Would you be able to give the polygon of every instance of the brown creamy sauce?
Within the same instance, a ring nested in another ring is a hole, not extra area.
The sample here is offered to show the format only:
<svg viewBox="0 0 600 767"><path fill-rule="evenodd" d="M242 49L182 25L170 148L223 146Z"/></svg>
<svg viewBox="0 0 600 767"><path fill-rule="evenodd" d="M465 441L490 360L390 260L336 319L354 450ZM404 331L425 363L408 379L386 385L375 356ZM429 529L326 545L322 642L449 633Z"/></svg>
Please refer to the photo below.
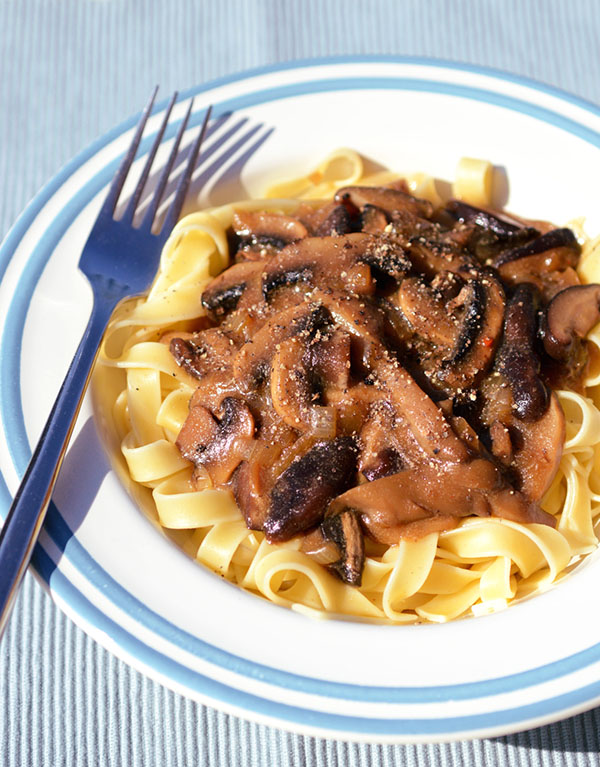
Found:
<svg viewBox="0 0 600 767"><path fill-rule="evenodd" d="M193 462L196 487L230 487L249 528L263 531L272 543L303 535L302 549L351 584L360 585L366 538L388 545L454 527L463 516L491 516L555 526L555 519L538 506L557 470L564 440L564 416L552 388L580 388L588 357L585 335L600 318L600 285L581 286L576 271L581 250L572 232L451 201L442 210L411 196L402 184L387 187L349 187L338 191L333 201L317 208L301 204L294 216L265 212L236 212L230 234L233 264L210 283L200 298L208 316L197 330L165 337L178 364L198 381L188 415L176 442L183 456Z"/></svg>

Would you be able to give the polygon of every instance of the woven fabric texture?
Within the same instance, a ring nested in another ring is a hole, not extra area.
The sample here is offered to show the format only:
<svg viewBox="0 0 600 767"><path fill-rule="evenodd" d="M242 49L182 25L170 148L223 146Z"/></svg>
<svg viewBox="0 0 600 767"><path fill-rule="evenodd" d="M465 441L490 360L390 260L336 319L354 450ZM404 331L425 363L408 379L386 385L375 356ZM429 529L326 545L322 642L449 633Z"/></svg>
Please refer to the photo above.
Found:
<svg viewBox="0 0 600 767"><path fill-rule="evenodd" d="M600 79L597 75L600 26L597 0L351 0L25 0L0 0L0 237L4 236L24 206L46 180L86 144L139 109L156 82L164 94L249 68L302 58L354 54L385 54L425 56L488 66L537 79L600 104ZM348 767L394 767L402 765L600 765L600 709L539 729L493 740L413 746L368 746L294 735L222 714L177 695L135 671L96 644L59 611L32 576L28 575L0 647L0 766L5 767L137 766L182 767L197 765Z"/></svg>

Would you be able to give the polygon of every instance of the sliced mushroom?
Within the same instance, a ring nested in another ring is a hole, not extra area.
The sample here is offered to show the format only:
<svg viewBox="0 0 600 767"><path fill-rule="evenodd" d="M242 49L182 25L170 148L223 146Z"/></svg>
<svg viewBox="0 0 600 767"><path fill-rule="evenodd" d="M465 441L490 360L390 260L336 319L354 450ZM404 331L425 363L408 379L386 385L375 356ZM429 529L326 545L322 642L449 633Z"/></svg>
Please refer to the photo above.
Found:
<svg viewBox="0 0 600 767"><path fill-rule="evenodd" d="M527 226L520 221L505 214L494 213L458 200L454 199L447 203L445 210L459 221L474 224L482 229L490 231L501 240L511 240L517 237L527 236L532 237L539 234L538 230L533 227Z"/></svg>
<svg viewBox="0 0 600 767"><path fill-rule="evenodd" d="M414 269L431 279L441 272L451 272L458 273L463 270L476 266L477 262L453 241L441 238L438 232L425 232L421 235L411 236L405 252Z"/></svg>
<svg viewBox="0 0 600 767"><path fill-rule="evenodd" d="M504 466L509 466L513 459L513 448L509 430L501 421L497 420L490 425L489 433L491 444L491 452Z"/></svg>
<svg viewBox="0 0 600 767"><path fill-rule="evenodd" d="M358 516L351 510L345 510L338 514L326 517L321 524L320 529L325 540L333 542L336 546L340 553L339 559L329 564L329 568L335 571L344 582L354 586L361 585L365 557L364 540Z"/></svg>
<svg viewBox="0 0 600 767"><path fill-rule="evenodd" d="M314 339L310 346L311 355L310 360L311 370L323 395L325 401L327 401L327 394L335 390L345 392L350 384L351 354L351 337L347 331L337 328L328 331L318 339Z"/></svg>
<svg viewBox="0 0 600 767"><path fill-rule="evenodd" d="M253 417L247 405L240 399L233 397L227 397L222 401L220 418L217 422L210 412L200 405L193 406L178 436L176 443L182 455L196 465L205 467L215 485L221 485L227 482L244 457L254 435L255 426Z"/></svg>
<svg viewBox="0 0 600 767"><path fill-rule="evenodd" d="M334 199L340 203L348 204L361 211L368 205L378 208L392 215L400 212L404 212L428 219L433 214L433 206L429 201L416 198L404 191L388 187L349 186L341 188L337 191Z"/></svg>
<svg viewBox="0 0 600 767"><path fill-rule="evenodd" d="M310 450L297 460L278 478L271 492L269 511L263 527L268 540L272 542L288 540L295 535L321 522L328 504L336 496L343 492L354 482L356 470L357 450L354 439L350 437L340 437L333 440L318 442Z"/></svg>
<svg viewBox="0 0 600 767"><path fill-rule="evenodd" d="M374 234L381 233L385 230L388 225L388 218L385 212L380 208L370 204L366 204L362 209L360 216L361 228L362 231Z"/></svg>
<svg viewBox="0 0 600 767"><path fill-rule="evenodd" d="M566 228L552 229L525 245L504 251L494 258L492 264L496 269L511 262L553 250L566 249L565 257L569 263L565 265L575 266L580 252L580 248L571 229Z"/></svg>
<svg viewBox="0 0 600 767"><path fill-rule="evenodd" d="M210 328L191 335L187 338L176 337L172 338L169 345L170 351L178 365L185 369L188 373L196 378L201 378L217 370L223 371L229 368L237 351L238 347L234 340L229 335L219 328Z"/></svg>
<svg viewBox="0 0 600 767"><path fill-rule="evenodd" d="M455 345L450 355L443 360L439 380L452 387L466 389L478 383L491 367L501 334L504 315L505 296L501 284L491 271L476 269L468 272L471 277L452 304L462 306L462 315L459 321L459 330Z"/></svg>
<svg viewBox="0 0 600 767"><path fill-rule="evenodd" d="M499 373L507 380L512 392L514 414L521 420L538 420L545 411L549 400L549 392L540 377L540 360L535 350L537 331L537 293L535 288L526 282L517 287L506 308L503 339L497 355L496 366Z"/></svg>
<svg viewBox="0 0 600 767"><path fill-rule="evenodd" d="M362 525L374 540L389 545L397 544L407 529L405 525L434 517L455 517L496 515L525 522L539 522L554 526L554 518L544 512L522 494L507 486L498 469L490 462L480 457L468 462L439 465L427 464L354 487L334 500L330 506L332 514L349 507L359 513Z"/></svg>
<svg viewBox="0 0 600 767"><path fill-rule="evenodd" d="M337 281L337 287L343 287L339 280L339 274L358 261L372 243L369 235L356 233L337 237L312 237L284 248L281 253L269 262L263 273L263 295L268 299L271 293L278 288L303 282L314 285L322 282L325 286L334 287ZM334 280L334 285L329 284Z"/></svg>
<svg viewBox="0 0 600 767"><path fill-rule="evenodd" d="M306 366L307 346L304 338L300 336L294 336L278 343L271 362L270 385L271 399L274 408L284 422L293 428L304 429L310 425L310 407L312 403L313 391Z"/></svg>
<svg viewBox="0 0 600 767"><path fill-rule="evenodd" d="M272 292L279 288L304 283L326 289L342 290L347 288L348 272L359 263L366 264L395 278L402 277L411 266L401 250L393 246L389 241L361 232L338 236L306 238L285 248L266 265L263 274L263 294L266 299L270 299Z"/></svg>
<svg viewBox="0 0 600 767"><path fill-rule="evenodd" d="M479 382L491 367L502 328L504 309L504 292L500 283L491 271L473 268L464 273L466 281L458 294L447 303L441 291L435 290L421 278L408 278L403 281L394 299L419 341L426 341L425 347L420 342L413 345L419 356L420 364L435 384L445 390L466 390ZM455 275L454 283L462 279L459 275Z"/></svg>
<svg viewBox="0 0 600 767"><path fill-rule="evenodd" d="M555 360L566 362L575 359L581 351L581 342L587 334L600 320L600 285L578 285L566 289L558 293L549 304L544 315L541 329L544 348L547 354Z"/></svg>
<svg viewBox="0 0 600 767"><path fill-rule="evenodd" d="M232 487L236 502L245 520L247 527L252 530L262 530L268 513L267 480L267 468L257 461L251 462L245 460L240 463L233 476Z"/></svg>
<svg viewBox="0 0 600 767"><path fill-rule="evenodd" d="M307 236L308 232L303 223L294 217L278 213L265 211L249 211L237 210L233 216L232 228L239 237L250 242L250 246L258 246L271 245L278 250L290 243L301 239Z"/></svg>
<svg viewBox="0 0 600 767"><path fill-rule="evenodd" d="M514 451L512 465L518 479L518 487L524 495L536 502L541 500L551 484L557 472L562 454L565 437L565 418L557 397L552 391L548 407L542 417L535 421L524 421L515 419L508 427Z"/></svg>
<svg viewBox="0 0 600 767"><path fill-rule="evenodd" d="M354 297L340 291L316 289L310 294L326 309L337 326L347 332L351 338L352 362L358 371L362 366L366 374L370 370L366 360L372 343L379 343L378 339L383 337L385 326L385 317L382 311L366 299Z"/></svg>
<svg viewBox="0 0 600 767"><path fill-rule="evenodd" d="M214 319L218 319L237 308L242 296L249 287L259 279L264 267L264 261L249 261L233 265L212 280L203 293L201 299L202 305ZM259 296L254 295L250 298L261 300Z"/></svg>
<svg viewBox="0 0 600 767"><path fill-rule="evenodd" d="M315 235L319 237L323 237L348 234L353 231L353 222L352 217L344 205L336 205L326 217L319 224L315 231Z"/></svg>
<svg viewBox="0 0 600 767"><path fill-rule="evenodd" d="M421 459L427 458L434 462L454 462L466 460L469 455L469 450L462 440L455 434L442 411L418 385L412 376L379 344L372 344L368 356L368 362L375 379L375 385L389 401L401 423L406 424L422 452Z"/></svg>
<svg viewBox="0 0 600 767"><path fill-rule="evenodd" d="M278 313L269 319L255 335L245 344L240 349L234 361L233 368L233 375L237 383L243 390L255 388L258 383L267 380L270 371L271 361L276 350L277 344L293 336L303 334L306 338L320 328L327 326L330 321L330 315L320 303L312 302L298 305Z"/></svg>
<svg viewBox="0 0 600 767"><path fill-rule="evenodd" d="M412 277L403 280L394 299L414 332L422 338L433 344L451 348L455 345L457 338L457 323L446 307L442 294L432 289L422 277Z"/></svg>
<svg viewBox="0 0 600 767"><path fill-rule="evenodd" d="M511 388L505 378L496 372L488 377L482 387L483 407L481 413L481 424L491 427L498 420L508 431L512 453L512 458L509 468L514 480L513 485L533 501L539 501L554 479L561 458L565 432L565 419L556 395L551 392L548 405L541 417L536 420L523 420L516 416Z"/></svg>
<svg viewBox="0 0 600 767"><path fill-rule="evenodd" d="M383 234L381 235L364 235L373 237L372 245L361 259L365 263L369 265L373 271L376 278L384 276L399 282L412 269L412 264L401 242L391 234Z"/></svg>

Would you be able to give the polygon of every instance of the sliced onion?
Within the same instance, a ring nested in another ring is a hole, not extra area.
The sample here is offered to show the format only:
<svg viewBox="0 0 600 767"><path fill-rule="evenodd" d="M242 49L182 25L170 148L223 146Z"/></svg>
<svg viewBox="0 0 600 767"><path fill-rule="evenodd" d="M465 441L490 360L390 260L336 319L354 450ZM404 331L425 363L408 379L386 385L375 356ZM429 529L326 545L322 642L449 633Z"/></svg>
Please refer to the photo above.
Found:
<svg viewBox="0 0 600 767"><path fill-rule="evenodd" d="M317 439L333 439L336 435L336 411L335 407L315 406L311 410L311 430Z"/></svg>
<svg viewBox="0 0 600 767"><path fill-rule="evenodd" d="M303 537L300 550L308 555L319 564L326 565L336 562L340 559L340 552L337 546L333 541L325 539L319 529L317 529Z"/></svg>
<svg viewBox="0 0 600 767"><path fill-rule="evenodd" d="M290 446L281 451L281 455L278 461L273 465L273 476L280 476L291 464L297 458L299 458L307 452L315 443L318 439L315 435L313 431L309 431L300 437Z"/></svg>
<svg viewBox="0 0 600 767"><path fill-rule="evenodd" d="M213 486L213 481L206 467L201 464L195 466L193 473L192 483L196 491L207 489L211 489Z"/></svg>

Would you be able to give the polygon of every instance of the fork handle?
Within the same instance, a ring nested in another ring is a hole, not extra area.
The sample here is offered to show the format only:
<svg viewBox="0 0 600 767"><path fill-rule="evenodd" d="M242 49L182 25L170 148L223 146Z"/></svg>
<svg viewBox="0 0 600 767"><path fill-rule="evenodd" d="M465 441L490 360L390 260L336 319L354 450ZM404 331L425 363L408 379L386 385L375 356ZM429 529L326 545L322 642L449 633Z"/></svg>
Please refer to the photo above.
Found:
<svg viewBox="0 0 600 767"><path fill-rule="evenodd" d="M67 373L0 533L0 637L4 629L16 596L22 578L26 570L46 514L56 480L90 376L103 335L114 306L102 301L95 303L86 329Z"/></svg>

